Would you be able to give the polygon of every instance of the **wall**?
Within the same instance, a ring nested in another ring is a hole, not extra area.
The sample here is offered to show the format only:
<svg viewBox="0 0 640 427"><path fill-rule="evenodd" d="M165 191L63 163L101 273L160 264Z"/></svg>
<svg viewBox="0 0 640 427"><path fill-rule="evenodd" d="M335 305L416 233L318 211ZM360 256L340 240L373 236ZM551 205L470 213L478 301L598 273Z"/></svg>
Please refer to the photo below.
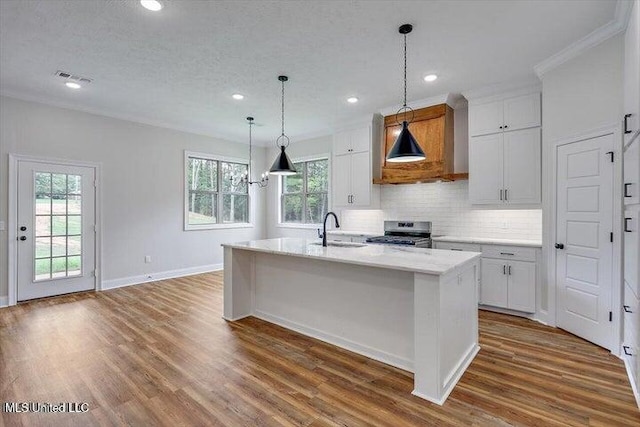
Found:
<svg viewBox="0 0 640 427"><path fill-rule="evenodd" d="M317 237L317 227L310 227L290 225L285 226L279 225L279 188L278 177L271 175L269 184L266 193L267 218L266 233L268 238L289 237L314 238ZM332 137L331 135L300 141L293 140L286 151L292 161L322 155L328 155L331 159L332 143ZM266 161L266 168L269 168L281 150L273 145L267 150ZM331 207L331 195L329 202Z"/></svg>
<svg viewBox="0 0 640 427"><path fill-rule="evenodd" d="M257 214L254 228L195 231L183 232L183 150L188 150L240 158L249 158L247 145L99 116L0 96L0 220L7 221L8 185L8 153L41 157L98 162L102 164L103 220L103 280L110 281L136 276L175 270L212 266L222 263L221 242L262 238L265 230L264 195L260 193L251 199ZM0 231L0 297L7 295L7 231ZM254 152L259 169L263 169L265 148L257 148ZM144 255L152 256L152 263L144 264Z"/></svg>
<svg viewBox="0 0 640 427"><path fill-rule="evenodd" d="M609 39L579 56L544 74L543 79L542 111L543 123L543 142L546 146L553 141L581 134L589 130L617 123L621 120L622 106L623 34Z"/></svg>

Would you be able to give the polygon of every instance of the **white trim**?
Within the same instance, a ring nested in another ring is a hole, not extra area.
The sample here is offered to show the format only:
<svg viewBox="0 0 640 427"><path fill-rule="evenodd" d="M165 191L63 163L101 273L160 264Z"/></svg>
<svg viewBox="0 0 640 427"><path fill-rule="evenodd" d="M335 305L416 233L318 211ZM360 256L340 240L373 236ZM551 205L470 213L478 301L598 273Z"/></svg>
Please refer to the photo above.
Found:
<svg viewBox="0 0 640 427"><path fill-rule="evenodd" d="M11 98L27 102L37 103L47 106L60 108L108 118L145 126L150 126L188 134L204 136L216 139L225 142L248 145L247 141L237 141L237 136L214 132L208 130L185 127L177 124L172 124L165 121L160 121L136 117L131 115L115 113L104 109L88 107L73 103L57 100L48 99L37 95L23 93L12 90L3 89L0 93L0 96ZM270 146L271 142L269 139L264 141L253 141L254 145L265 147Z"/></svg>
<svg viewBox="0 0 640 427"><path fill-rule="evenodd" d="M463 96L467 99L469 105L473 105L496 101L542 91L542 84L538 78L510 82L491 85L463 92Z"/></svg>
<svg viewBox="0 0 640 427"><path fill-rule="evenodd" d="M389 365L411 372L413 372L414 361L378 350L357 342L350 340L297 323L259 310L254 310L252 316L265 321L275 324L302 334L337 346Z"/></svg>
<svg viewBox="0 0 640 427"><path fill-rule="evenodd" d="M9 306L8 301L8 297L6 296L2 296L4 297L0 297L0 308L4 308Z"/></svg>
<svg viewBox="0 0 640 427"><path fill-rule="evenodd" d="M96 227L94 247L95 259L95 289L99 291L102 287L102 235L103 231L102 210L102 163L98 162L53 158L45 158L9 153L8 224L8 269L7 273L8 293L8 305L12 306L17 304L18 273L17 268L17 219L18 185L18 170L19 162L29 162L91 168L94 169L95 191L95 223Z"/></svg>
<svg viewBox="0 0 640 427"><path fill-rule="evenodd" d="M636 367L630 366L629 359L623 358L624 363L628 378L631 385L632 389L638 408L640 408L640 390L637 385L635 381L631 380L635 378Z"/></svg>
<svg viewBox="0 0 640 427"><path fill-rule="evenodd" d="M117 279L112 279L103 281L102 290L107 290L161 280L183 277L215 271L219 271L223 269L223 263L213 264L165 271L140 275L125 277Z"/></svg>
<svg viewBox="0 0 640 427"><path fill-rule="evenodd" d="M436 404L442 406L459 381L462 376L473 361L480 350L480 346L475 343L461 360L454 372L455 375L453 375L445 381L446 388L445 386L441 399L435 399L414 389L411 394Z"/></svg>
<svg viewBox="0 0 640 427"><path fill-rule="evenodd" d="M437 95L427 98L420 99L408 102L407 106L414 109L418 109L441 104L446 104L453 108L454 108L461 98L461 96L450 93L445 93L443 94ZM402 106L403 105L399 104L380 109L378 112L384 116L395 115Z"/></svg>
<svg viewBox="0 0 640 427"><path fill-rule="evenodd" d="M547 225L543 224L543 259L546 263L546 281L548 285L548 326L557 326L557 294L558 288L556 279L556 252L554 245L556 241L557 201L557 147L564 145L613 134L614 169L613 174L613 218L612 225L614 237L612 260L612 275L611 310L613 314L612 337L610 352L619 356L621 338L620 334L622 320L620 315L622 300L622 199L622 144L621 123L594 129L571 137L553 140L542 145L552 152L543 153L543 159L549 157L550 161L543 161L543 191L547 196L543 201L543 217L548 219Z"/></svg>
<svg viewBox="0 0 640 427"><path fill-rule="evenodd" d="M616 35L626 30L630 17L633 2L626 0L618 0L616 6L614 18L606 24L598 28L582 38L558 52L534 66L534 70L537 76L541 78L548 72L555 68L576 57L595 46Z"/></svg>

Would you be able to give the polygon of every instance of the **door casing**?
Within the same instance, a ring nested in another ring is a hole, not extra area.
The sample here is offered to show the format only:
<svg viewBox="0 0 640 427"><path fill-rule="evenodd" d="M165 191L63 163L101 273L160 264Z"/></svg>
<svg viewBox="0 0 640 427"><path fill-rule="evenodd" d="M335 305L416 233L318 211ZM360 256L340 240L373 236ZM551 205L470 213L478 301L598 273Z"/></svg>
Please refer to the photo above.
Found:
<svg viewBox="0 0 640 427"><path fill-rule="evenodd" d="M95 267L96 291L102 290L102 231L103 227L102 220L102 206L101 175L102 163L50 158L44 158L14 154L9 154L9 177L8 181L9 187L7 239L8 237L8 267L7 271L8 293L8 306L17 305L18 267L18 259L17 255L18 247L18 227L17 223L18 217L18 170L19 162L23 161L71 166L89 167L94 169L96 182L95 191L95 219L97 229L95 235Z"/></svg>

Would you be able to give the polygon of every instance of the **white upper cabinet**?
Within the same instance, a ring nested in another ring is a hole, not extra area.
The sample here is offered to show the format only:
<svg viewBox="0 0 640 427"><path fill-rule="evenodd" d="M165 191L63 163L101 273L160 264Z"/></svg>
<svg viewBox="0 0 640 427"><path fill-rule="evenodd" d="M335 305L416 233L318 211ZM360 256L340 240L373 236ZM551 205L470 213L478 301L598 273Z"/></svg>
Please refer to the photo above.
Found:
<svg viewBox="0 0 640 427"><path fill-rule="evenodd" d="M504 187L503 186L503 169L504 161L503 138L503 134L493 134L471 138L469 146L469 194L471 203L478 204L493 204L502 203Z"/></svg>
<svg viewBox="0 0 640 427"><path fill-rule="evenodd" d="M632 140L635 135L639 132L640 128L640 5L638 1L635 1L633 7L629 23L625 35L624 82L624 115L623 120L625 121L624 138L625 144Z"/></svg>
<svg viewBox="0 0 640 427"><path fill-rule="evenodd" d="M494 96L490 102L481 102L469 103L469 126L470 130L469 151L469 198L472 204L525 204L536 205L541 203L541 115L540 92L516 96L506 96L498 100Z"/></svg>
<svg viewBox="0 0 640 427"><path fill-rule="evenodd" d="M504 188L503 201L512 204L535 204L541 202L541 131L539 127L504 133Z"/></svg>
<svg viewBox="0 0 640 427"><path fill-rule="evenodd" d="M358 128L336 133L333 140L332 184L333 200L333 206L343 208L379 208L379 191L378 186L372 184L372 126L364 126Z"/></svg>
<svg viewBox="0 0 640 427"><path fill-rule="evenodd" d="M476 105L471 109L469 111L469 134L473 136L491 134L501 132L503 128L503 101L496 101L498 102L493 102Z"/></svg>
<svg viewBox="0 0 640 427"><path fill-rule="evenodd" d="M480 103L470 104L469 113L469 135L476 136L535 127L541 126L541 107L540 92L523 95L485 103Z"/></svg>
<svg viewBox="0 0 640 427"><path fill-rule="evenodd" d="M370 127L363 127L355 129L341 132L334 134L334 154L337 155L370 151L371 143Z"/></svg>

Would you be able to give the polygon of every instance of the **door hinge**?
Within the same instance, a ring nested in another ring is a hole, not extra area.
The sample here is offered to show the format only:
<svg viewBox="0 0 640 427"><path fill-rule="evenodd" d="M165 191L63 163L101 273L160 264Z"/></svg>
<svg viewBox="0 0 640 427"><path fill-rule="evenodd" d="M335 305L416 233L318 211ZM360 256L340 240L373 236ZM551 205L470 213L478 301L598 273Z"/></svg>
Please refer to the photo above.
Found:
<svg viewBox="0 0 640 427"><path fill-rule="evenodd" d="M609 321L612 322L612 311L610 311L609 314Z"/></svg>
<svg viewBox="0 0 640 427"><path fill-rule="evenodd" d="M610 232L610 242L613 242L614 237L613 232Z"/></svg>
<svg viewBox="0 0 640 427"><path fill-rule="evenodd" d="M606 154L610 155L610 162L614 163L614 152L612 151L607 152Z"/></svg>

